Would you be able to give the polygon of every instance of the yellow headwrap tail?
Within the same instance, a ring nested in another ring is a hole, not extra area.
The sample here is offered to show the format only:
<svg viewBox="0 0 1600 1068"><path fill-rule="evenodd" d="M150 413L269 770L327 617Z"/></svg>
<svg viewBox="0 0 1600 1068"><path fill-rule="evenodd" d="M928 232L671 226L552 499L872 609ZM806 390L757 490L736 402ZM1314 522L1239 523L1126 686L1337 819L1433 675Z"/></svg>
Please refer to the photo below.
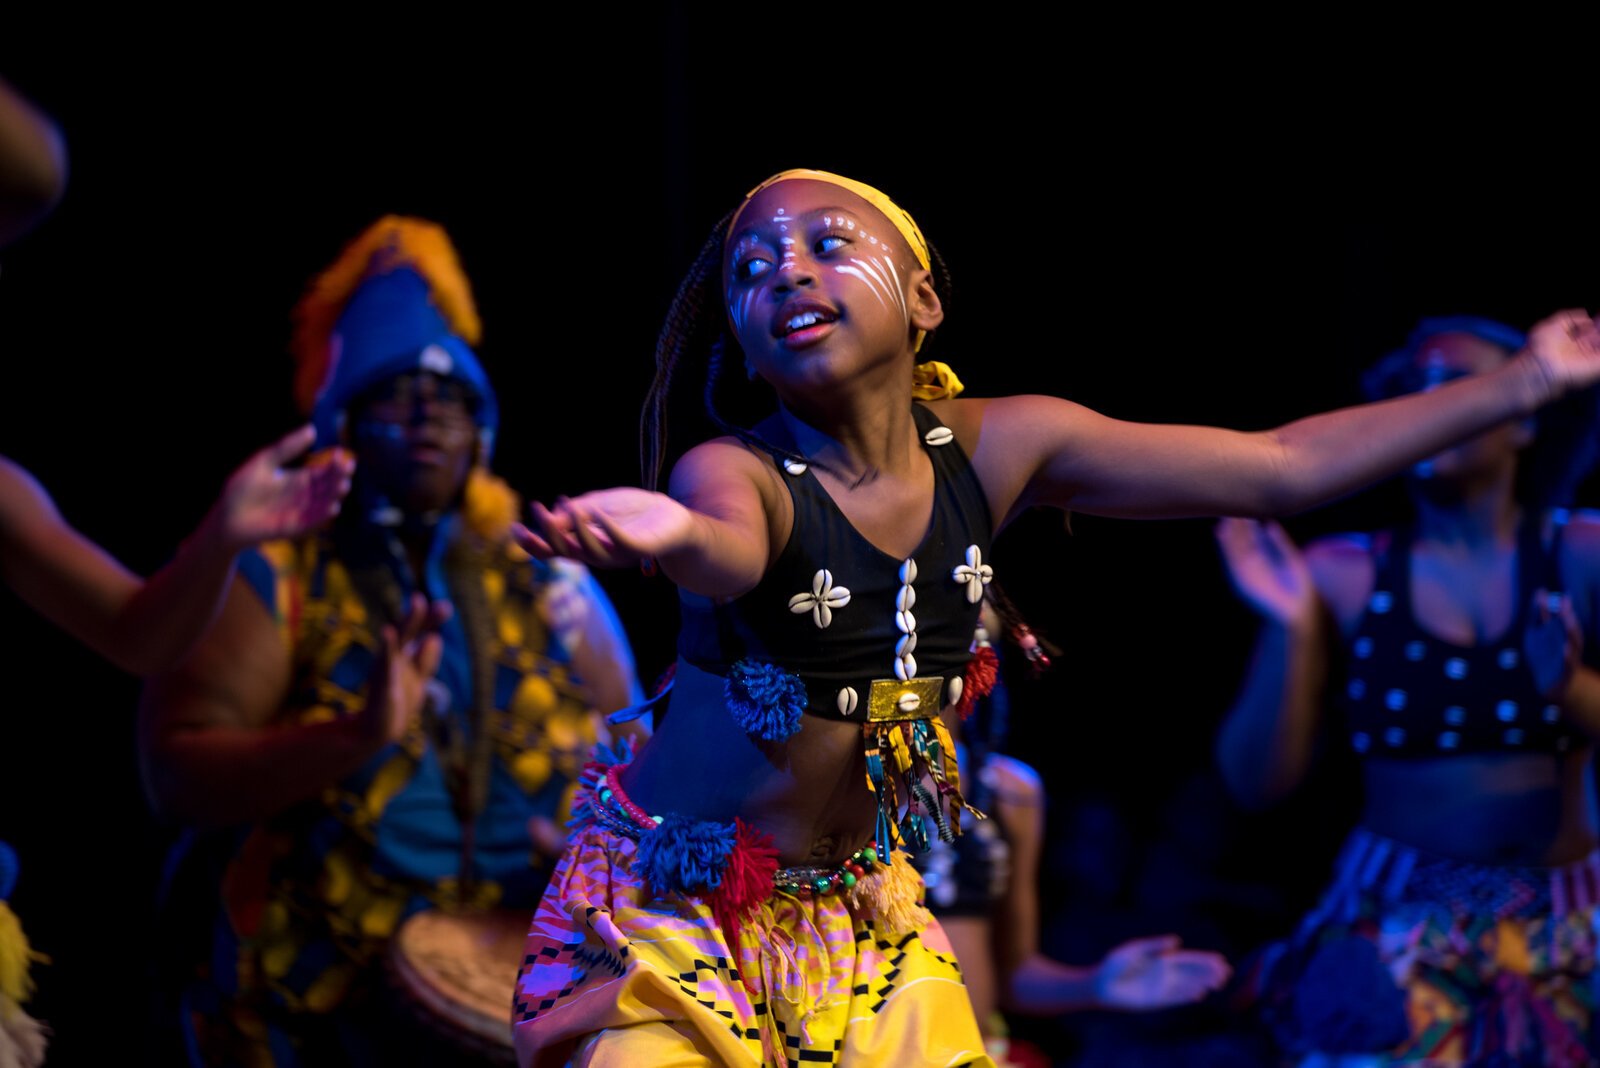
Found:
<svg viewBox="0 0 1600 1068"><path fill-rule="evenodd" d="M918 400L937 400L954 398L964 391L964 385L951 367L943 362L934 360L919 364L914 367L912 397Z"/></svg>

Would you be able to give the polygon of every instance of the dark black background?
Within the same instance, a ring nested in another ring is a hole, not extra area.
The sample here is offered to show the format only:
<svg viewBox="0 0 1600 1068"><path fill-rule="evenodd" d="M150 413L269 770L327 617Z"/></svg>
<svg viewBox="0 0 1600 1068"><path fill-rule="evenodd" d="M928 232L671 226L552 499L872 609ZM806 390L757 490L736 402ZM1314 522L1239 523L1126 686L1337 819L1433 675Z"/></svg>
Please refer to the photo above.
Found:
<svg viewBox="0 0 1600 1068"><path fill-rule="evenodd" d="M397 210L444 222L474 280L504 417L496 467L518 488L540 498L636 478L638 414L656 333L678 278L714 220L765 174L797 164L832 169L879 184L911 211L951 264L956 284L940 346L977 396L1030 390L1067 396L1118 417L1260 428L1355 399L1358 368L1399 342L1417 315L1475 311L1525 325L1549 310L1600 302L1587 167L1589 131L1565 120L1563 90L1500 65L1513 42L1385 41L1383 26L1325 34L1262 26L1072 24L1071 31L921 13L894 19L812 9L696 8L490 21L460 10L432 22L336 31L317 22L50 24L0 34L0 73L58 119L72 147L71 187L53 219L0 255L1 449L41 477L71 521L141 572L160 566L238 461L292 424L286 316L304 281L376 215ZM1343 809L1307 803L1272 820L1244 820L1221 803L1209 770L1211 737L1244 662L1251 622L1226 591L1204 521L1151 524L1037 515L1021 521L997 551L997 570L1026 614L1065 651L1047 681L1018 686L1014 747L1043 772L1052 795L1047 937L1053 952L1087 961L1118 937L1170 928L1235 953L1275 927L1318 880ZM57 1024L59 1064L140 1044L151 897L167 832L147 813L132 751L135 686L7 599L0 607L10 680L0 717L0 835L22 851L24 878L13 902L54 966L41 969L37 1010ZM633 574L607 575L649 678L670 660L671 592ZM1373 522L1392 490L1297 520L1298 536Z"/></svg>

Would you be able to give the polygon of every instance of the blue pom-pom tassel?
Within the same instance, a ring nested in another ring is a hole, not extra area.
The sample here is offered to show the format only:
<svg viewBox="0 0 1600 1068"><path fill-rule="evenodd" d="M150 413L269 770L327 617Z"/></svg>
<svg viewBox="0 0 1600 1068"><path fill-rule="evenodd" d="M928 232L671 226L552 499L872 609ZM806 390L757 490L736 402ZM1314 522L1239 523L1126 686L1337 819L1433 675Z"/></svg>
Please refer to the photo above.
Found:
<svg viewBox="0 0 1600 1068"><path fill-rule="evenodd" d="M726 697L729 709L736 723L748 733L768 741L784 741L799 730L808 699L804 685L800 678L774 665L744 658L733 665L726 683Z"/></svg>
<svg viewBox="0 0 1600 1068"><path fill-rule="evenodd" d="M636 869L656 891L698 892L714 890L719 886L727 860L736 842L736 827L734 823L697 820L675 814L668 814L654 831L645 831L637 840Z"/></svg>

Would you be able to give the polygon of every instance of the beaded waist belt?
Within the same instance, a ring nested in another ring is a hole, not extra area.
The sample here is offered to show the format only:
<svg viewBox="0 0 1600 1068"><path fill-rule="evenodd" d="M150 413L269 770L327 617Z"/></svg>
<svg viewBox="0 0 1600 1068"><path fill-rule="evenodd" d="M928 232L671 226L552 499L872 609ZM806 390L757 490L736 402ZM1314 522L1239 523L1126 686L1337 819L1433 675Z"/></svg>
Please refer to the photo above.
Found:
<svg viewBox="0 0 1600 1068"><path fill-rule="evenodd" d="M879 855L877 842L864 846L839 865L778 868L772 874L771 882L774 890L800 896L812 894L830 894L850 889L887 860ZM651 815L629 798L618 782L618 766L614 765L606 770L597 783L590 812L595 821L608 829L640 842L666 825L667 817ZM703 834L686 836L711 840L736 837L734 825L715 821L692 821ZM675 886L671 889L690 891L698 887ZM733 841L730 850L738 848L738 841Z"/></svg>

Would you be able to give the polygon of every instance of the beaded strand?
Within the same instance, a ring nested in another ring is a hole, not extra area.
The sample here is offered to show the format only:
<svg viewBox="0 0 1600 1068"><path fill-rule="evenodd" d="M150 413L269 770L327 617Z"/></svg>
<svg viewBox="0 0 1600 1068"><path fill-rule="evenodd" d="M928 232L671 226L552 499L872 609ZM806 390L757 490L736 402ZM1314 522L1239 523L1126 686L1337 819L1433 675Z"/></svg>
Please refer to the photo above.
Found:
<svg viewBox="0 0 1600 1068"><path fill-rule="evenodd" d="M880 862L875 840L856 852L837 867L831 868L801 867L781 869L774 874L774 885L777 890L795 895L830 894L854 887L859 879L864 878Z"/></svg>
<svg viewBox="0 0 1600 1068"><path fill-rule="evenodd" d="M664 818L659 816L652 816L630 799L617 782L617 766L614 765L606 770L603 781L604 785L600 791L600 798L602 802L614 805L623 810L638 826L642 830L654 830L662 823Z"/></svg>

